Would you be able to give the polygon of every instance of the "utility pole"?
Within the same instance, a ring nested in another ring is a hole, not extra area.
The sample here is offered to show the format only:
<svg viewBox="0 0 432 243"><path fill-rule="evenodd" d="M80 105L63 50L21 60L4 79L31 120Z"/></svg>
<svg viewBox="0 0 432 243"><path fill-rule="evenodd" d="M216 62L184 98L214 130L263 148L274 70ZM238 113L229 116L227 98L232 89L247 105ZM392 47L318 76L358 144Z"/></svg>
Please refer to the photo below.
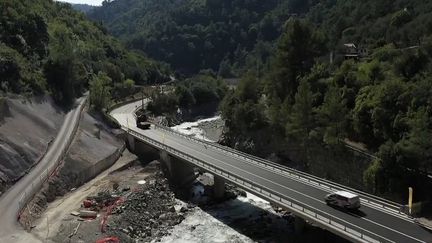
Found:
<svg viewBox="0 0 432 243"><path fill-rule="evenodd" d="M409 189L409 196L408 201L409 213L411 216L412 212L412 208L413 194L413 188L411 187L407 188Z"/></svg>
<svg viewBox="0 0 432 243"><path fill-rule="evenodd" d="M144 110L144 89L142 89L142 110Z"/></svg>

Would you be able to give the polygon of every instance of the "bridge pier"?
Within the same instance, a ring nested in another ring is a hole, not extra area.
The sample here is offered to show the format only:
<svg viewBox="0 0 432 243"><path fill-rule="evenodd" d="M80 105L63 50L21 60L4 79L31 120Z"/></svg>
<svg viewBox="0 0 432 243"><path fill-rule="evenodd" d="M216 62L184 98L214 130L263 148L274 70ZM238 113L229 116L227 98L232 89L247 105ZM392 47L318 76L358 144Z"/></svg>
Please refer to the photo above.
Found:
<svg viewBox="0 0 432 243"><path fill-rule="evenodd" d="M129 148L129 151L134 152L135 152L135 139L132 135L128 134L127 135L127 144Z"/></svg>
<svg viewBox="0 0 432 243"><path fill-rule="evenodd" d="M294 225L295 233L299 234L303 232L304 228L306 223L304 219L298 216L295 216L294 223Z"/></svg>
<svg viewBox="0 0 432 243"><path fill-rule="evenodd" d="M224 179L218 176L214 175L214 180L213 191L214 197L216 200L221 199L224 197L225 193L225 183Z"/></svg>
<svg viewBox="0 0 432 243"><path fill-rule="evenodd" d="M168 178L169 180L171 176L172 167L171 169L171 158L167 152L165 151L159 151L159 158L160 162L162 165L164 172Z"/></svg>
<svg viewBox="0 0 432 243"><path fill-rule="evenodd" d="M189 163L183 161L176 158L172 157L165 151L160 151L160 161L164 164L166 174L171 184L178 188L185 187L189 187L196 178L193 168Z"/></svg>

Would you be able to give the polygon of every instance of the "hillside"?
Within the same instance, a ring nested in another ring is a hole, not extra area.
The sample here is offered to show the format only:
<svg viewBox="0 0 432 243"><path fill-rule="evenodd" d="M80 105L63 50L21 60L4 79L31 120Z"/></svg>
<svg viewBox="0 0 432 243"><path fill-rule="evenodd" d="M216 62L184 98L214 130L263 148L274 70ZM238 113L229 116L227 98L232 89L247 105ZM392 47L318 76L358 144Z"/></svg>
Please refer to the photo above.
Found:
<svg viewBox="0 0 432 243"><path fill-rule="evenodd" d="M311 172L318 160L344 162L335 158L350 159L344 144L357 144L358 148L378 157L359 171L356 181L362 181L361 189L390 196L395 199L405 198L407 186L414 186L418 193L426 198L432 186L426 175L432 173L430 137L432 133L432 90L430 77L432 73L432 3L418 0L375 1L333 0L292 0L272 1L244 0L224 1L202 0L158 1L118 0L107 3L88 14L91 18L102 22L111 33L118 37L130 48L142 50L152 57L169 63L179 72L188 74L211 68L223 77L241 76L241 81L236 90L228 93L221 107L223 117L226 121L225 144L263 156L274 154L293 162L293 166ZM336 175L330 170L319 175L334 179ZM349 184L351 179L345 177L343 182Z"/></svg>
<svg viewBox="0 0 432 243"><path fill-rule="evenodd" d="M365 45L370 47L374 47L388 43L392 43L401 48L420 44L425 36L431 35L432 17L432 3L427 1L415 0L387 0L375 1L371 0L359 1L348 0L346 1L323 0L311 7L307 15L309 19L323 30L327 35L332 44L339 43L348 43L352 42Z"/></svg>
<svg viewBox="0 0 432 243"><path fill-rule="evenodd" d="M146 52L150 57L170 63L175 68L184 73L195 73L202 69L212 68L217 72L223 60L241 65L245 60L245 55L260 41L275 40L280 33L280 27L286 16L267 16L278 7L278 0L261 1L257 0L245 1L240 0L210 1L200 0L196 1L184 0L180 1L162 0L125 0L106 3L101 7L89 13L90 18L98 21L102 21L110 32L125 42L128 47Z"/></svg>
<svg viewBox="0 0 432 243"><path fill-rule="evenodd" d="M427 175L432 173L431 146L432 123L431 82L432 67L431 63L432 43L430 4L418 1L396 1L383 5L375 1L323 1L311 8L304 18L293 18L288 21L264 73L257 73L255 69L250 69L243 77L237 90L227 95L221 108L227 125L225 140L226 144L266 156L275 153L289 161L294 161L293 166L312 172L318 167L337 168L339 170L320 170L318 175L348 184L361 180L359 188L383 195L402 202L407 196L407 188L411 186L417 191L417 200L430 200L431 181ZM364 168L345 168L345 174L340 172L347 164L354 163L355 153L350 155L345 147L350 143L376 157L369 156L372 162ZM329 51L333 51L333 62L329 61Z"/></svg>
<svg viewBox="0 0 432 243"><path fill-rule="evenodd" d="M89 82L92 80L99 84L96 74L108 76L107 82L101 86L106 86L106 91L112 90L113 93L131 83L142 84L152 82L162 82L168 79L168 70L157 62L152 61L140 54L128 51L117 41L112 37L106 34L106 30L102 27L89 21L84 15L72 9L71 5L50 0L38 0L32 1L20 0L16 1L0 0L1 7L0 24L0 93L37 94L47 93L53 96L58 103L69 104L73 98L80 95L85 90L89 88Z"/></svg>
<svg viewBox="0 0 432 243"><path fill-rule="evenodd" d="M13 98L0 98L0 190L0 194L4 192L8 187L17 181L29 171L39 160L45 152L62 125L65 115L58 106L55 105L51 98L47 97L37 97L25 100Z"/></svg>
<svg viewBox="0 0 432 243"><path fill-rule="evenodd" d="M191 0L172 1L148 0L117 0L104 3L102 7L90 12L89 16L94 20L101 21L112 34L120 38L130 48L142 50L153 58L167 62L182 73L195 73L202 69L211 68L225 77L240 75L244 66L259 66L266 62L275 45L275 41L282 32L283 26L290 16L305 17L322 31L328 39L327 48L332 49L338 48L337 44L351 42L374 47L383 43L393 42L400 47L418 45L425 33L430 32L432 21L431 12L432 4L424 1L413 1L405 0L376 2L371 0L364 1L304 0L261 1L257 0L244 1L240 0L229 1Z"/></svg>
<svg viewBox="0 0 432 243"><path fill-rule="evenodd" d="M96 7L91 5L85 4L71 4L74 9L82 12L86 13L90 11Z"/></svg>

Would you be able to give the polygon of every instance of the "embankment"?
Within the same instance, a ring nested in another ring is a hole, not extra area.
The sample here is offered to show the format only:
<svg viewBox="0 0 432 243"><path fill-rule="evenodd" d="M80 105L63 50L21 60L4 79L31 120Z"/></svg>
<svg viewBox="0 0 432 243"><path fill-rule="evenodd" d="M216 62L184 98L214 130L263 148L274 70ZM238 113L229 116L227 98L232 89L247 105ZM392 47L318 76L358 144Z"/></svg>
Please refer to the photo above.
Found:
<svg viewBox="0 0 432 243"><path fill-rule="evenodd" d="M43 156L52 140L56 135L64 119L65 113L62 109L55 105L53 100L48 97L35 97L30 99L20 98L0 98L0 194L27 173L40 159Z"/></svg>
<svg viewBox="0 0 432 243"><path fill-rule="evenodd" d="M86 112L82 117L78 131L70 149L66 157L59 167L56 172L44 185L42 189L32 200L27 208L22 214L20 218L21 223L26 226L31 226L31 222L41 214L46 208L48 203L53 201L57 197L63 196L74 188L76 188L87 182L109 167L116 162L125 148L125 143L110 133L110 129L88 114Z"/></svg>

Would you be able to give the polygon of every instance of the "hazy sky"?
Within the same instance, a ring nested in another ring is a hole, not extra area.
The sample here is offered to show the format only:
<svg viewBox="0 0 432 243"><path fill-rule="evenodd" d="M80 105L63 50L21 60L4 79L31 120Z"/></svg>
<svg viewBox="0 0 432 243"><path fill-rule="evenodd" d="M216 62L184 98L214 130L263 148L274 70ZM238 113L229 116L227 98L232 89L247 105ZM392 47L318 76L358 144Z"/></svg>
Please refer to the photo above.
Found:
<svg viewBox="0 0 432 243"><path fill-rule="evenodd" d="M102 0L60 0L60 1L72 3L79 3L93 5L102 5L100 4L104 1Z"/></svg>

